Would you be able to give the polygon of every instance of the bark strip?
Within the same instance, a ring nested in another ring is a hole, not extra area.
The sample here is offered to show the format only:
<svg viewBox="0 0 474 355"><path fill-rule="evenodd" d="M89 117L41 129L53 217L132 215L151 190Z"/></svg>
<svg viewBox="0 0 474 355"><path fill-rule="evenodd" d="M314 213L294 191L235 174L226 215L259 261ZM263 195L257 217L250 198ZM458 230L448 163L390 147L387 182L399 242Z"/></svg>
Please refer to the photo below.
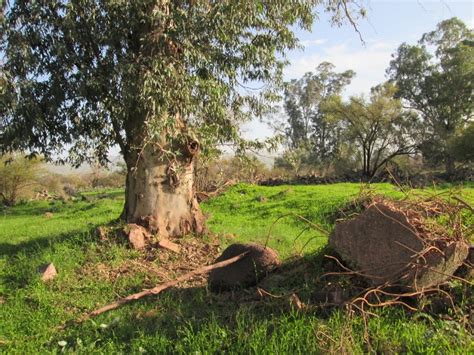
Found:
<svg viewBox="0 0 474 355"><path fill-rule="evenodd" d="M130 303L137 300L150 295L155 295L161 292L166 289L176 285L181 282L191 278L198 275L206 273L214 269L221 268L236 262L246 256L248 251L238 255L234 257L214 264L201 267L183 275L173 280L159 285L151 289L147 289L120 299L110 304L89 313L86 318L93 317L117 308L124 304Z"/></svg>

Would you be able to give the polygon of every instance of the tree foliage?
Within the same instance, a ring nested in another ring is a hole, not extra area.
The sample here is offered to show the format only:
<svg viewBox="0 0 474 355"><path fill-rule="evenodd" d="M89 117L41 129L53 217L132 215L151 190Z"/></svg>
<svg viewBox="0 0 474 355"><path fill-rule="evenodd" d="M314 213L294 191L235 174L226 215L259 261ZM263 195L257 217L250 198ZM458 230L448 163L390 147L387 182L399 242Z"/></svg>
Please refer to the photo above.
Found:
<svg viewBox="0 0 474 355"><path fill-rule="evenodd" d="M458 161L466 163L469 162L474 162L474 123L471 123L470 125L461 131L452 138L450 142L449 147L451 153L456 159Z"/></svg>
<svg viewBox="0 0 474 355"><path fill-rule="evenodd" d="M450 153L449 142L456 132L471 120L474 106L473 96L474 88L474 32L470 29L460 20L456 18L452 18L439 23L436 30L423 35L417 45L402 44L394 55L387 72L399 88L397 95L412 109L416 110L422 117L426 128L422 148L425 158L444 162L448 173L453 174L455 157Z"/></svg>
<svg viewBox="0 0 474 355"><path fill-rule="evenodd" d="M336 123L327 121L321 108L331 95L339 95L356 74L351 70L340 73L334 71L335 66L328 62L323 62L317 67L315 72L308 72L302 78L292 80L286 84L284 106L288 124L286 134L290 149L299 149L307 152L311 161L319 163L326 163L336 156L339 140L339 128Z"/></svg>
<svg viewBox="0 0 474 355"><path fill-rule="evenodd" d="M369 179L376 175L380 169L397 156L411 154L416 151L416 139L414 135L417 130L417 116L404 110L400 101L393 98L397 88L387 82L372 89L369 101L362 96L353 96L345 103L340 96L334 96L325 104L323 109L326 115L326 119L340 124L343 128L342 137L353 150L358 152L362 159L362 172L365 178Z"/></svg>
<svg viewBox="0 0 474 355"><path fill-rule="evenodd" d="M9 84L2 97L9 97L8 107L2 107L0 130L0 150L25 149L39 152L49 159L67 150L69 162L76 164L97 158L106 162L108 147L118 143L124 155L137 150L147 142L167 143L171 140L186 140L188 136L197 137L204 148L228 141L242 143L238 133L238 123L263 112L266 107L263 100L274 98L274 89L280 84L287 50L297 47L298 42L291 25L310 30L315 14L314 7L322 2L316 0L298 1L273 1L145 0L133 1L111 0L65 1L16 1L7 6L4 20L1 25L0 50L6 59L1 68ZM350 1L326 0L323 5L334 15L333 21L341 21L341 15L350 5ZM241 86L252 82L264 82L267 88L261 95L246 95ZM175 154L175 149L162 147L164 152Z"/></svg>
<svg viewBox="0 0 474 355"><path fill-rule="evenodd" d="M32 159L16 153L17 154L9 154L5 155L0 158L0 202L7 206L11 206L17 203L26 191L29 190L38 183L38 181L42 168L41 160L33 158Z"/></svg>
<svg viewBox="0 0 474 355"><path fill-rule="evenodd" d="M124 211L121 216L129 222L142 224L151 231L164 237L203 232L205 219L200 210L194 191L194 167L197 153L215 148L217 144L233 142L239 152L249 145L239 136L239 124L266 111L281 85L286 52L299 46L294 28L310 29L316 16L315 5L324 5L323 10L332 13L335 23L351 13L351 0L304 0L300 1L234 0L213 1L209 0L73 0L27 1L10 2L0 26L0 51L5 59L0 68L6 79L7 89L2 91L0 102L8 102L1 112L0 135L0 152L15 149L41 153L47 159L62 157L75 165L88 161L106 162L109 147L119 145L127 167ZM263 90L249 94L246 87L257 83L264 86Z"/></svg>

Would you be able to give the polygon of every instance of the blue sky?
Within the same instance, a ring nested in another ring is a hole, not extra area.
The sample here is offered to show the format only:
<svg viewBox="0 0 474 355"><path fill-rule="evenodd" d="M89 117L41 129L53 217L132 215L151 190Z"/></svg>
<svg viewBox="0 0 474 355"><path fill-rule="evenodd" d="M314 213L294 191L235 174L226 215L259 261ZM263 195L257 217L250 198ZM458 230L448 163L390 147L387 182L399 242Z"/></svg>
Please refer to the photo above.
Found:
<svg viewBox="0 0 474 355"><path fill-rule="evenodd" d="M285 76L287 80L301 77L305 72L313 71L318 64L323 61L328 61L336 65L336 72L351 69L356 72L356 76L346 90L345 95L351 95L369 92L370 88L386 80L385 71L389 64L391 56L400 44L404 42L415 44L424 33L434 30L440 21L453 17L457 17L464 21L469 27L474 28L474 0L453 1L445 0L373 0L365 2L368 11L367 18L358 21L358 28L362 35L365 45L360 41L359 36L349 24L339 27L331 27L328 16L324 14L320 15L320 20L314 23L312 32L297 31L298 36L306 49L289 52L288 57L291 63L286 69ZM243 127L244 135L249 138L261 138L269 136L273 133L265 124L255 121Z"/></svg>

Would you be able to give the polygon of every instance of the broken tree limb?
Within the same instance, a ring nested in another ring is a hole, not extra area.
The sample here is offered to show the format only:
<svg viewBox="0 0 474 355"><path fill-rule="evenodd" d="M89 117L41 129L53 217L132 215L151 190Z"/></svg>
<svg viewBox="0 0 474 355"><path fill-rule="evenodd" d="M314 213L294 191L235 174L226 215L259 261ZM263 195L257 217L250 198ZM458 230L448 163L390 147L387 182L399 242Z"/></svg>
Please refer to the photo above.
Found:
<svg viewBox="0 0 474 355"><path fill-rule="evenodd" d="M87 318L99 315L106 312L117 308L124 304L126 304L137 300L150 295L155 295L161 292L166 289L176 285L181 282L191 278L198 275L206 273L214 269L221 268L236 262L245 257L248 252L244 252L234 257L214 264L201 267L183 275L171 281L166 282L155 287L151 289L147 289L120 299L112 303L94 311L90 312L87 316Z"/></svg>

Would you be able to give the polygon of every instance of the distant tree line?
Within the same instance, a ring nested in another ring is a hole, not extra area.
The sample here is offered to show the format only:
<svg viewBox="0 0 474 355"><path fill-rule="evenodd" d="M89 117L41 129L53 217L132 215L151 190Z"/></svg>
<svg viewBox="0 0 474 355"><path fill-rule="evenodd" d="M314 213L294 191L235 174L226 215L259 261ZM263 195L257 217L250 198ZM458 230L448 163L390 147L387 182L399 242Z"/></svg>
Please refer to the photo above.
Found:
<svg viewBox="0 0 474 355"><path fill-rule="evenodd" d="M426 167L444 166L445 175L450 178L455 174L456 168L474 162L473 88L474 68L474 32L456 17L439 23L436 30L423 35L416 45L401 44L394 56L387 71L388 81L372 88L369 97L362 95L353 96L344 101L342 92L356 74L351 70L340 73L335 71L335 66L325 61L318 65L315 72L306 73L302 78L288 82L284 94L285 123L284 132L285 152L275 162L276 167L290 169L297 174L303 169L317 169L321 175L346 171L358 171L364 179L371 179L382 171L386 166L402 156L421 156Z"/></svg>

